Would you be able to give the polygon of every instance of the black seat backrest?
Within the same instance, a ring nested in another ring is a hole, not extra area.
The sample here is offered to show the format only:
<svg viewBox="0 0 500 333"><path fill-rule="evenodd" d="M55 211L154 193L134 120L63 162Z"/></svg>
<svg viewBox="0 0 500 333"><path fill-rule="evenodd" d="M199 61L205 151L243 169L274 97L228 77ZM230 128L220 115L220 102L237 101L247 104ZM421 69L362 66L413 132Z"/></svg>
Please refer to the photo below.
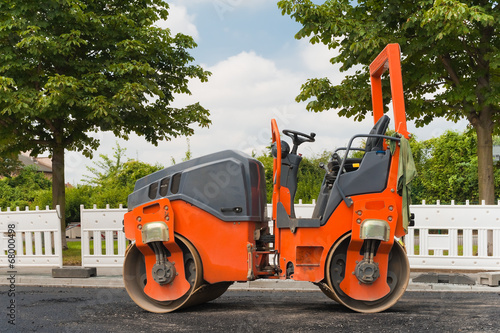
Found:
<svg viewBox="0 0 500 333"><path fill-rule="evenodd" d="M341 176L343 177L343 189L346 195L352 195L379 192L385 188L389 169L390 156L376 154L370 154L370 161L364 163L367 164L363 170L349 168L346 163L344 168L344 172ZM333 189L331 194L323 185L319 195L313 214L313 218L321 218L321 226L326 223L329 217L340 203L342 199L341 195L337 190ZM385 135L391 118L384 114L377 122L371 130L369 134ZM366 142L364 159L367 153L374 151L382 151L384 139L376 137L368 137ZM356 159L350 158L349 162L361 163L362 159ZM372 175L381 175L374 179ZM339 168L338 163L335 167ZM358 170L352 173L348 172Z"/></svg>
<svg viewBox="0 0 500 333"><path fill-rule="evenodd" d="M374 126L370 132L370 134L374 134L383 135L386 133L390 120L390 119L387 115L383 115L377 122ZM366 142L366 146L365 148L366 152L383 150L383 138L373 137L368 137Z"/></svg>

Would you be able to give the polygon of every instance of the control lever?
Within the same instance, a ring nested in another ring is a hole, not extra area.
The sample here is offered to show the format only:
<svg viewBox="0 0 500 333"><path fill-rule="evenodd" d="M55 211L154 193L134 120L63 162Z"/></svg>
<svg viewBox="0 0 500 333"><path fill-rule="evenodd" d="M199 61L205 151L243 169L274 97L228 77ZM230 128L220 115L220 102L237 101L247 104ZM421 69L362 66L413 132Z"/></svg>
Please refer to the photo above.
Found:
<svg viewBox="0 0 500 333"><path fill-rule="evenodd" d="M328 185L329 184L330 189L334 182L336 178L336 177L335 173L330 171L328 167L322 162L320 162L318 166L320 167L318 168L324 169L326 172L325 178Z"/></svg>
<svg viewBox="0 0 500 333"><path fill-rule="evenodd" d="M329 170L328 167L322 162L320 162L318 166L319 168L324 169L328 174Z"/></svg>
<svg viewBox="0 0 500 333"><path fill-rule="evenodd" d="M336 160L337 161L340 166L342 162L342 160L339 155L335 152L332 155L332 159Z"/></svg>
<svg viewBox="0 0 500 333"><path fill-rule="evenodd" d="M339 154L335 152L331 155L331 159L332 161L335 160L337 162L339 167L342 165L342 158L338 155ZM344 167L343 172L345 172L346 171Z"/></svg>

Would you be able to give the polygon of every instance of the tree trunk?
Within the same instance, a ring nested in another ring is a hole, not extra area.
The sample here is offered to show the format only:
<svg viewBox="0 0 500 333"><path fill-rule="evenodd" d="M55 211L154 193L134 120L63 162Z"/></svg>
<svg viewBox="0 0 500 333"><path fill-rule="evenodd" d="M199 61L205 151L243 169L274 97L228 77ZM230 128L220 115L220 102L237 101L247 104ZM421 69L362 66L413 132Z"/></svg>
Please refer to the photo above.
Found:
<svg viewBox="0 0 500 333"><path fill-rule="evenodd" d="M492 138L493 132L493 123L490 110L486 109L481 112L476 122L473 124L475 128L477 136L478 175L479 197L480 201L484 200L487 205L495 204L494 181L493 158L493 142Z"/></svg>
<svg viewBox="0 0 500 333"><path fill-rule="evenodd" d="M53 147L52 158L52 167L53 171L52 188L52 199L54 210L57 205L61 206L60 207L61 217L61 231L62 248L67 249L66 237L65 232L66 228L65 215L65 187L64 164L64 147L59 146L54 148Z"/></svg>
<svg viewBox="0 0 500 333"><path fill-rule="evenodd" d="M486 205L491 205L495 203L494 183L493 156L493 122L491 116L491 110L487 108L481 112L479 116L473 124L475 128L477 136L478 175L479 197L480 202L484 200ZM488 255L493 255L493 231L488 229L487 236L487 241L488 245L487 250Z"/></svg>

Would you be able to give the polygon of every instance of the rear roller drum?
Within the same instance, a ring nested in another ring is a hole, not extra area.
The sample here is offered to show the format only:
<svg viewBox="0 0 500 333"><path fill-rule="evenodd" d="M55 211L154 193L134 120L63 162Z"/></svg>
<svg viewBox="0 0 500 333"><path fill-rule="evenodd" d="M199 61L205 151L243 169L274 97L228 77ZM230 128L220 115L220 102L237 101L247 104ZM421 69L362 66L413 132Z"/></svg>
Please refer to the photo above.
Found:
<svg viewBox="0 0 500 333"><path fill-rule="evenodd" d="M125 287L129 295L136 304L147 311L158 313L165 313L210 301L222 295L227 289L231 283L203 284L203 272L201 260L194 246L186 239L180 235L176 235L176 242L182 250L184 259L184 263L185 277L190 286L188 291L178 299L170 301L159 301L147 295L144 291L147 281L146 267L144 256L134 244L130 245L126 252L123 270L124 281Z"/></svg>
<svg viewBox="0 0 500 333"><path fill-rule="evenodd" d="M390 253L387 278L387 283L390 288L389 294L375 301L362 301L351 298L341 290L340 285L345 276L346 256L350 240L350 233L341 239L334 247L327 258L326 267L326 276L327 288L321 288L324 293L331 298L341 304L355 311L365 313L374 313L383 311L394 305L401 297L404 293L408 284L410 273L410 266L404 248L399 242L395 241Z"/></svg>

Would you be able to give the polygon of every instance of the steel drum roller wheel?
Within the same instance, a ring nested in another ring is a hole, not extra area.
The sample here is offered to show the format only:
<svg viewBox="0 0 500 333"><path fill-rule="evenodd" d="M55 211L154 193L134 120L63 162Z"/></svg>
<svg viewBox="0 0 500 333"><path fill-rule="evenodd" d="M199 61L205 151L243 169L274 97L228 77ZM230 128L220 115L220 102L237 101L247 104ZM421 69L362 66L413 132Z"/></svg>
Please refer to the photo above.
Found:
<svg viewBox="0 0 500 333"><path fill-rule="evenodd" d="M189 289L183 296L178 299L170 301L159 301L145 294L144 290L147 280L144 257L134 244L129 245L126 252L123 269L124 283L127 291L129 295L136 304L147 311L158 313L165 313L210 301L222 295L227 289L231 283L204 284L202 263L199 254L191 243L185 238L176 234L176 242L183 251L185 271L186 278L190 285Z"/></svg>
<svg viewBox="0 0 500 333"><path fill-rule="evenodd" d="M374 313L383 311L394 305L403 295L409 282L410 268L407 256L403 247L399 242L395 241L389 256L389 262L387 278L387 282L390 288L389 294L375 301L362 301L351 298L343 292L339 286L345 275L345 263L347 250L350 240L350 234L347 234L338 241L331 251L327 259L326 266L326 281L328 289L321 289L326 295L341 304L355 311L365 313Z"/></svg>

